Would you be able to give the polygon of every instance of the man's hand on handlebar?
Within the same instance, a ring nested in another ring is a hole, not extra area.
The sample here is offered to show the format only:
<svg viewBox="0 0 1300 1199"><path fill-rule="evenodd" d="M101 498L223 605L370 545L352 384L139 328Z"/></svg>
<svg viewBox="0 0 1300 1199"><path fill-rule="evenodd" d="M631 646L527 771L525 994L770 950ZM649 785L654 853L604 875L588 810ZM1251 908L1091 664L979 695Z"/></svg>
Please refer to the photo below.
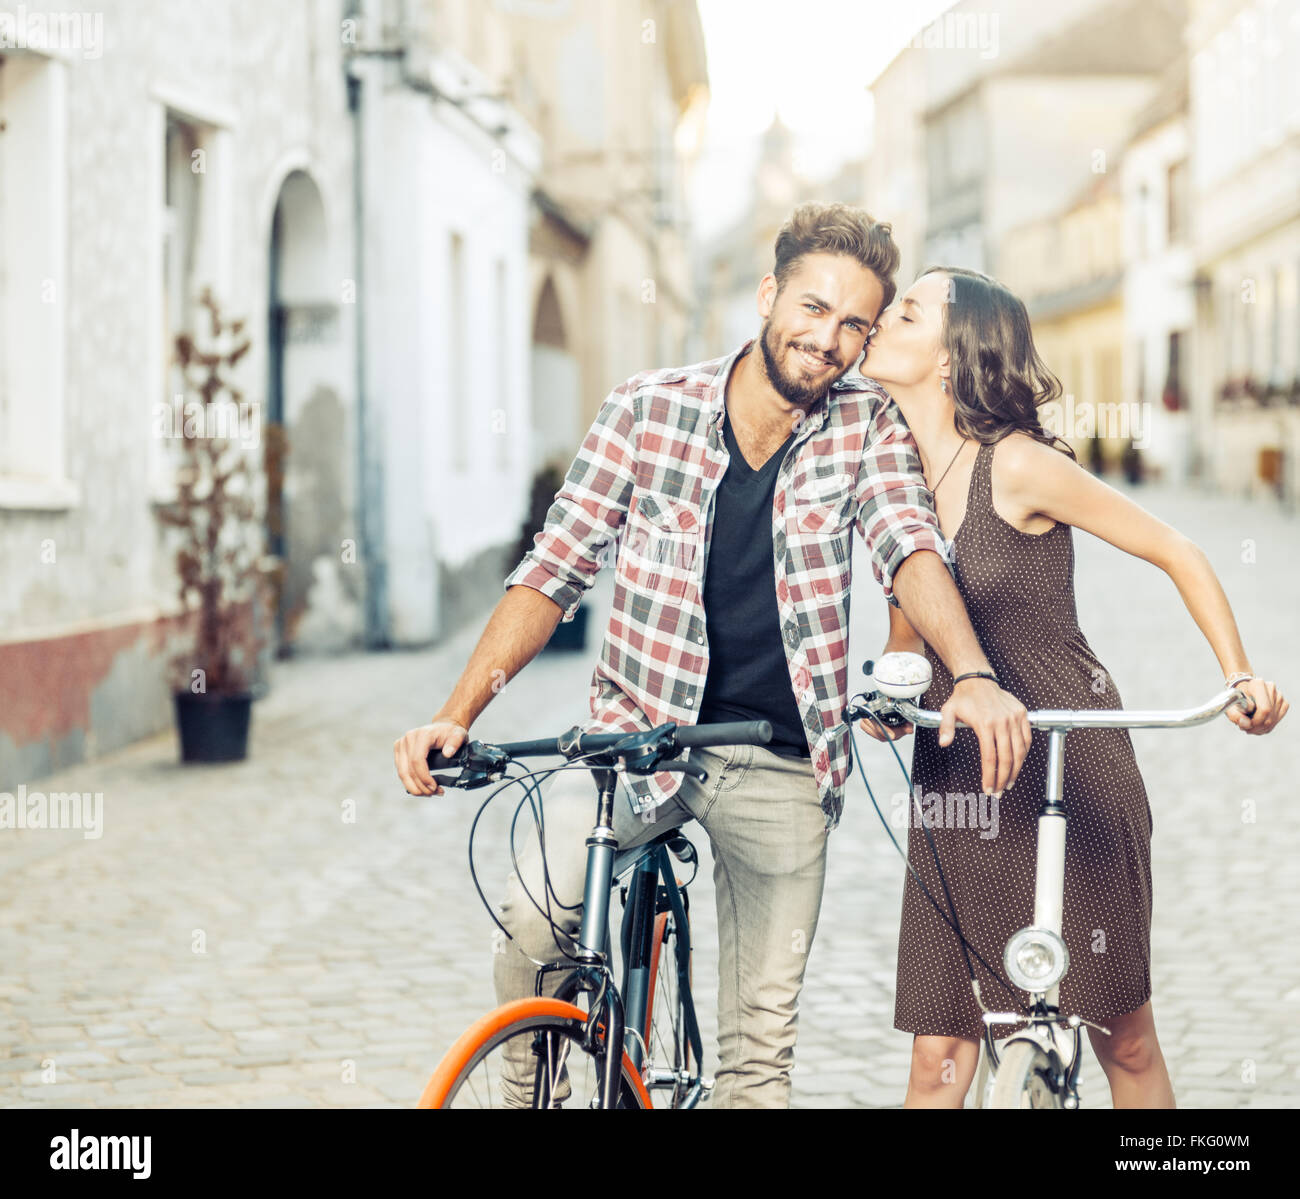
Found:
<svg viewBox="0 0 1300 1199"><path fill-rule="evenodd" d="M444 719L410 730L394 743L395 766L400 779L406 791L412 795L425 796L443 794L444 788L434 780L428 764L428 758L432 750L439 749L444 757L451 757L468 739L468 729L454 721Z"/></svg>
<svg viewBox="0 0 1300 1199"><path fill-rule="evenodd" d="M1019 774L1030 747L1032 732L1026 707L990 679L972 678L957 684L951 696L941 709L938 744L945 748L953 742L958 720L970 726L978 737L982 763L982 785L984 793L999 795L1014 783Z"/></svg>
<svg viewBox="0 0 1300 1199"><path fill-rule="evenodd" d="M867 718L860 721L860 728L868 735L879 741L885 742L897 740L913 732L915 728L909 721L893 726Z"/></svg>

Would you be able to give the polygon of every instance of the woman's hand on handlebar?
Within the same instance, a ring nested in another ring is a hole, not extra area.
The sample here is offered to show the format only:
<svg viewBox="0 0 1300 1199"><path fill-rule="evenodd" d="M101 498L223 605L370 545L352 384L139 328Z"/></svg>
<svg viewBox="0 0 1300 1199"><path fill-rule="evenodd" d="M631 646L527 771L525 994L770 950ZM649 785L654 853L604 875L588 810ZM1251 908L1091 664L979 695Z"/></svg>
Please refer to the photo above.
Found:
<svg viewBox="0 0 1300 1199"><path fill-rule="evenodd" d="M1237 689L1249 696L1255 702L1255 712L1249 717L1235 701L1227 710L1228 718L1243 731L1255 735L1265 734L1271 731L1289 710L1289 704L1274 683L1258 679L1250 679L1237 684Z"/></svg>
<svg viewBox="0 0 1300 1199"><path fill-rule="evenodd" d="M394 743L395 764L399 778L408 794L423 796L443 794L444 788L434 781L428 763L429 753L438 748L445 758L452 756L468 740L468 729L452 720L438 720L433 723L410 730Z"/></svg>

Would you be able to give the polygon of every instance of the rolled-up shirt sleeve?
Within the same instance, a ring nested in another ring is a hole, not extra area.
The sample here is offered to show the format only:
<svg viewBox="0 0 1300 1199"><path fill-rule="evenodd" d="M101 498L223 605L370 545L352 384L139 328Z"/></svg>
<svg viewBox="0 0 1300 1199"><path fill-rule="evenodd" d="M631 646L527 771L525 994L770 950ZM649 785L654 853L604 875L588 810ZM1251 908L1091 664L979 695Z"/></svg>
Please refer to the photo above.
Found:
<svg viewBox="0 0 1300 1199"><path fill-rule="evenodd" d="M893 591L894 576L908 556L919 550L933 550L952 571L948 547L942 536L913 438L893 401L875 385L871 389L876 407L870 444L865 448L859 478L857 528L869 548L873 572L890 604L899 606Z"/></svg>
<svg viewBox="0 0 1300 1199"><path fill-rule="evenodd" d="M546 595L563 610L562 622L572 622L582 599L602 565L601 550L617 538L627 514L635 477L633 379L610 392L586 435L545 518L543 529L535 535L533 546L503 582L506 590L515 585L526 585Z"/></svg>

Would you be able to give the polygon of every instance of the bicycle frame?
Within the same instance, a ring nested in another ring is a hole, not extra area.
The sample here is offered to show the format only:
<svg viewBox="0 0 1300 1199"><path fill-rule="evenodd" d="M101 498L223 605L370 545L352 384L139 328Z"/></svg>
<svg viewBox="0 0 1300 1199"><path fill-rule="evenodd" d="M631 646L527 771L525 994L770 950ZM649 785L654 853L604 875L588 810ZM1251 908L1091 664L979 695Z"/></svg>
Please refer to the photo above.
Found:
<svg viewBox="0 0 1300 1199"><path fill-rule="evenodd" d="M431 774L434 783L470 790L503 780L509 762L525 757L558 755L587 764L598 790L596 823L586 841L587 859L577 949L569 961L544 964L536 975L536 994L541 997L548 972L565 970L555 998L575 1006L578 995L589 995L582 1049L599 1063L594 1106L612 1108L619 1102L624 1064L641 1071L645 1085L685 1088L682 1106L694 1106L712 1084L675 1061L669 1070L644 1068L653 983L650 969L657 951L656 936L667 936L656 920L661 911L672 913L681 1027L698 1064L703 1066L702 1040L690 990L690 943L685 901L667 858L679 831L675 828L620 857L612 820L619 773L646 774L677 770L705 782L708 773L688 760L690 748L768 743L774 735L770 721L757 720L681 726L671 722L636 731L571 729L559 737L495 744L473 741L463 744L449 758L435 747L426 758L431 771L460 767L459 775ZM614 986L610 968L609 903L615 876L633 870L633 904L627 905L623 925L625 972L623 989ZM623 996L628 996L635 1033L631 1051L625 1045L628 1025ZM681 1044L677 1026L672 1040Z"/></svg>
<svg viewBox="0 0 1300 1199"><path fill-rule="evenodd" d="M590 996L588 1032L602 1061L600 1107L613 1108L617 1101L621 1052L608 1052L610 1046L623 1050L629 1028L635 1033L625 1052L638 1071L644 1068L647 1049L642 1034L649 1012L653 941L661 887L676 925L676 967L687 1041L697 1063L703 1063L703 1045L690 987L690 941L683 894L672 869L667 843L680 834L678 829L669 830L648 844L627 852L631 861L619 865L619 847L612 825L616 772L608 768L592 769L599 791L597 821L586 841L587 858L582 916L578 935L577 966L560 962L538 970L536 991L540 996L544 977L550 970L569 970L554 997L572 1003L584 992ZM631 870L621 936L625 970L621 989L611 985L609 941L609 910L615 877ZM695 1107L711 1086L700 1076L680 1077L675 1068L657 1070L645 1082L647 1088L684 1085L689 1087L683 1107ZM596 1030L604 1029L603 1045Z"/></svg>
<svg viewBox="0 0 1300 1199"><path fill-rule="evenodd" d="M1087 728L1157 728L1192 727L1212 720L1234 703L1253 705L1249 697L1235 688L1221 692L1201 706L1184 710L1041 710L1028 713L1031 727L1048 731L1047 787L1038 818L1034 913L1030 929L1046 930L1060 940L1062 932L1067 815L1063 795L1065 740L1069 730ZM1078 1107L1077 1079L1081 1058L1081 1026L1087 1024L1109 1035L1109 1031L1075 1013L1067 1018L1065 1029L1060 1026L1059 978L1047 990L1029 992L1028 1013L984 1011L984 1042L994 1073L1000 1062L992 1032L994 1025L1027 1024L1027 1028L1008 1039L1032 1038L1058 1058L1062 1073L1054 1082L1064 1091L1066 1108ZM909 699L885 699L872 711L896 713L917 727L937 728L941 721L940 713L922 709Z"/></svg>

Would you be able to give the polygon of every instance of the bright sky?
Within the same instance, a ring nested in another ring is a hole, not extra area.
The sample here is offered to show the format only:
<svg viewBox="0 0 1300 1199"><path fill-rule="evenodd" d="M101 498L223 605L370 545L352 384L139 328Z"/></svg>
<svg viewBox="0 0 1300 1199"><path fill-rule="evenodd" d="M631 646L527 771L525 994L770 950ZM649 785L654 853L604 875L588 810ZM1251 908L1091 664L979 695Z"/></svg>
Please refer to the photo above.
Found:
<svg viewBox="0 0 1300 1199"><path fill-rule="evenodd" d="M866 88L923 26L952 5L951 0L697 0L706 42L711 97L707 133L691 195L697 235L708 236L743 211L758 139L777 113L796 136L796 169L815 178L830 175L847 158L860 157L869 147L872 100Z"/></svg>

